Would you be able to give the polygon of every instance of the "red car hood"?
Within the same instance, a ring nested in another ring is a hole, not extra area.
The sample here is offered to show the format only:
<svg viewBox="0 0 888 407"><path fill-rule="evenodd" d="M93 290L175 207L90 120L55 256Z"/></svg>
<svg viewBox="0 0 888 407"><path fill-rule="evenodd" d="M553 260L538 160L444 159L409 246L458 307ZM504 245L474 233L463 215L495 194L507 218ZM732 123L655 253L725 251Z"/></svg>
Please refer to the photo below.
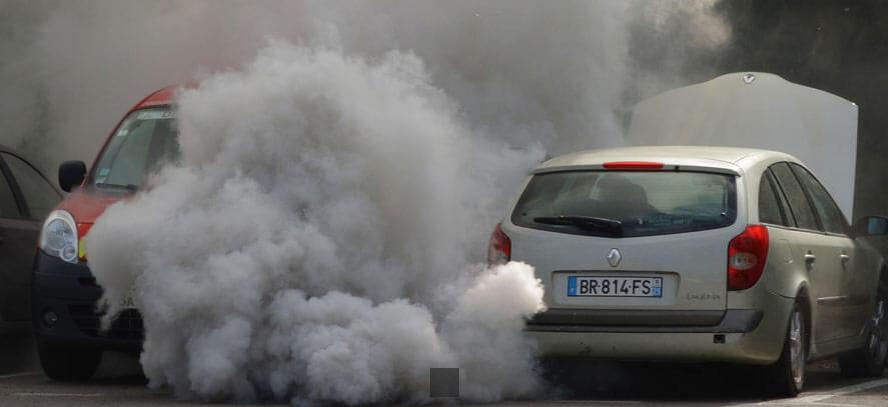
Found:
<svg viewBox="0 0 888 407"><path fill-rule="evenodd" d="M131 195L132 194L113 191L108 191L98 190L94 188L79 188L67 195L63 201L59 204L58 209L65 210L71 214L78 226L78 231L81 236L85 235L86 231L105 210L109 206L118 201ZM81 225L86 226L81 229Z"/></svg>

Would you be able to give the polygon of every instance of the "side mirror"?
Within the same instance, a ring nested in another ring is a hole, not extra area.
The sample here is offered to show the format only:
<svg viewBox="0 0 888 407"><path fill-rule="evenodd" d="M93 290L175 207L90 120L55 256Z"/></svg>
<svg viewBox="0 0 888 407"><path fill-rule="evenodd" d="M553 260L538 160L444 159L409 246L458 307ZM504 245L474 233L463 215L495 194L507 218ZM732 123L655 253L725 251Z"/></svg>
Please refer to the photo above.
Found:
<svg viewBox="0 0 888 407"><path fill-rule="evenodd" d="M72 187L79 186L84 180L86 172L86 166L84 162L80 161L65 161L60 166L58 172L59 185L61 189L67 192L71 191Z"/></svg>
<svg viewBox="0 0 888 407"><path fill-rule="evenodd" d="M881 236L888 235L888 217L880 216L867 216L860 219L855 223L854 228L855 234L858 236Z"/></svg>

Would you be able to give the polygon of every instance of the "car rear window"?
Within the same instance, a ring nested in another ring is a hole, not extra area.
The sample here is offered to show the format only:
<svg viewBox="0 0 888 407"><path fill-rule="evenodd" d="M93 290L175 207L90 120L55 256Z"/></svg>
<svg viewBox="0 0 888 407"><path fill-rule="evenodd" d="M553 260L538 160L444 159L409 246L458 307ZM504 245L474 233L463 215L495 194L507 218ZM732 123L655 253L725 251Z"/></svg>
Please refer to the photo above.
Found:
<svg viewBox="0 0 888 407"><path fill-rule="evenodd" d="M703 172L574 171L539 174L534 175L521 196L511 216L512 223L524 227L572 234L613 237L637 237L691 232L725 227L733 224L736 219L736 188L734 176Z"/></svg>

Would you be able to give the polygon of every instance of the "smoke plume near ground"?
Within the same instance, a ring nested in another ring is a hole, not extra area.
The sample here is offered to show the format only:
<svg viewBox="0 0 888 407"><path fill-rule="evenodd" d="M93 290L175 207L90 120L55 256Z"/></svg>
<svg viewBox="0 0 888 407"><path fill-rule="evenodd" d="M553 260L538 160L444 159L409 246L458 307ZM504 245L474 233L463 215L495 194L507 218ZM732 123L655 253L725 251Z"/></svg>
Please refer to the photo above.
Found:
<svg viewBox="0 0 888 407"><path fill-rule="evenodd" d="M182 396L206 399L336 401L352 404L393 401L422 401L427 396L429 367L461 367L463 395L476 401L529 396L540 389L534 369L532 344L522 335L523 319L542 309L542 288L528 265L510 264L489 270L477 264L491 225L477 219L496 219L504 186L514 186L543 155L539 146L517 151L465 125L454 102L430 84L423 63L411 53L393 52L377 62L346 56L336 49L275 43L244 69L213 76L180 97L181 163L165 169L151 181L152 188L108 209L92 229L86 243L91 267L113 312L131 291L145 319L147 337L141 361L152 386L170 385Z"/></svg>
<svg viewBox="0 0 888 407"><path fill-rule="evenodd" d="M27 4L0 2L0 95L0 118L6 130L1 141L25 151L49 174L62 159L91 160L110 129L131 104L156 88L197 78L200 86L181 95L181 162L156 175L147 190L108 210L86 239L90 265L104 287L111 311L132 290L146 320L147 340L142 362L153 386L172 385L182 396L212 399L334 400L349 403L424 400L429 367L463 367L462 393L476 400L529 396L538 388L530 345L520 333L522 318L539 311L541 291L528 266L512 264L490 271L479 265L488 235L528 171L547 154L620 144L627 96L660 81L657 69L639 86L630 59L628 24L653 27L655 37L675 26L709 46L730 35L710 19L685 17L710 12L712 0L695 0L654 7L650 2L599 1L516 2L512 0L425 2L382 0L371 3L315 1L138 1L96 0L88 2L32 1Z"/></svg>

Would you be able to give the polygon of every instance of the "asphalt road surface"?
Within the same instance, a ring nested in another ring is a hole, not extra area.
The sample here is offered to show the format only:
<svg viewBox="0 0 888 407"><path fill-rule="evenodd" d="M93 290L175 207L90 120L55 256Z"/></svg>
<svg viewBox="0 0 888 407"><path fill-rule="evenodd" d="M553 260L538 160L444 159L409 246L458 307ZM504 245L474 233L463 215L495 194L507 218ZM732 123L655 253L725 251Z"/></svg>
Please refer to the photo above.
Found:
<svg viewBox="0 0 888 407"><path fill-rule="evenodd" d="M610 363L555 367L552 379L559 381L558 393L544 400L504 402L497 405L506 406L574 406L578 405L697 406L824 406L843 407L866 406L888 406L888 378L850 379L842 377L834 363L827 361L810 366L807 391L795 399L763 399L756 392L754 371L709 365L633 365ZM41 373L34 357L30 339L0 340L0 406L197 406L203 403L176 400L169 390L148 390L136 359L125 355L106 354L96 379L86 383L67 384L51 382ZM453 400L444 399L442 404L450 404Z"/></svg>

